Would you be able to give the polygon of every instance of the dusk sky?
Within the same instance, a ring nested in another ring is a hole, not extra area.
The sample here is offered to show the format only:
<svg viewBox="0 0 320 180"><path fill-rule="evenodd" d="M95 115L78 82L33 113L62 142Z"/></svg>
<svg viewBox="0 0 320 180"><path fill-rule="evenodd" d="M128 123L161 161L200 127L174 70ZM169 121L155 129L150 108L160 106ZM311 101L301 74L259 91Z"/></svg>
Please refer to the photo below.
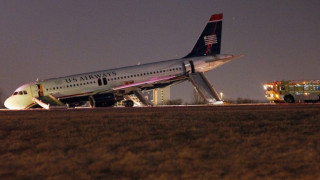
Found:
<svg viewBox="0 0 320 180"><path fill-rule="evenodd" d="M235 98L239 97L264 100L263 83L275 80L303 80L320 79L320 0L314 0L303 1L299 0L195 0L191 1L155 0L98 1L68 0L30 0L26 1L0 0L0 88L5 92L5 98L21 85L38 79L44 79L126 66L179 58L183 57L191 51L212 13L224 13L221 54L245 55L205 74L217 91L224 93L224 98ZM176 99L180 98L187 102L191 99L193 87L189 81L171 88L171 98Z"/></svg>

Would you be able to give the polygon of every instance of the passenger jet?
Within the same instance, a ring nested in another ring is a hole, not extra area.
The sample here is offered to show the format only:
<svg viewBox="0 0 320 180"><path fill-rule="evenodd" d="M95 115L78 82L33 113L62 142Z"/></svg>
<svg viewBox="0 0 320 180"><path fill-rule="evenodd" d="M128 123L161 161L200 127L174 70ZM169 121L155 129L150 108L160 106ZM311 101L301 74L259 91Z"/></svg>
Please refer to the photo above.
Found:
<svg viewBox="0 0 320 180"><path fill-rule="evenodd" d="M48 109L56 107L73 107L80 106L89 102L91 107L101 107L114 106L116 102L123 100L126 107L132 107L134 102L129 95L135 94L144 106L149 106L153 105L149 100L145 98L142 92L148 90L169 86L180 83L187 80L191 82L199 94L206 100L208 104L218 104L222 102L219 96L205 76L204 73L220 66L240 56L220 54L222 31L222 24L223 14L216 14L211 16L206 26L191 52L186 56L182 58L119 68L93 72L43 80L38 80L34 82L25 84L16 89L12 95L5 101L5 107L9 109L23 110L33 108L43 108Z"/></svg>

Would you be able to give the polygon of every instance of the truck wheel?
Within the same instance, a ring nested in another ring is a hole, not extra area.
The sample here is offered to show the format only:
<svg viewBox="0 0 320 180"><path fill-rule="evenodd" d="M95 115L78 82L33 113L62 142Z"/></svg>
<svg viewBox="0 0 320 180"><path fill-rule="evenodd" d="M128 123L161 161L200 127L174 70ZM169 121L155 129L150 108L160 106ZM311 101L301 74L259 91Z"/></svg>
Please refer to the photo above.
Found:
<svg viewBox="0 0 320 180"><path fill-rule="evenodd" d="M288 103L294 103L295 101L293 96L291 95L286 95L284 98L285 102Z"/></svg>

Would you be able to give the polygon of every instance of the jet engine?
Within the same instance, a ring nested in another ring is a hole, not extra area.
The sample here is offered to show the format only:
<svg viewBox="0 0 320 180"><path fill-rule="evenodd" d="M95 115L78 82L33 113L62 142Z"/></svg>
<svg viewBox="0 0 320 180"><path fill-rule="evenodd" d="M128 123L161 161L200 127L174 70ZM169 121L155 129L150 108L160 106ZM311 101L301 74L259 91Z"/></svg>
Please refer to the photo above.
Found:
<svg viewBox="0 0 320 180"><path fill-rule="evenodd" d="M116 100L114 94L110 93L106 94L97 94L89 97L89 101L91 106L94 107L102 107L113 106L115 104Z"/></svg>

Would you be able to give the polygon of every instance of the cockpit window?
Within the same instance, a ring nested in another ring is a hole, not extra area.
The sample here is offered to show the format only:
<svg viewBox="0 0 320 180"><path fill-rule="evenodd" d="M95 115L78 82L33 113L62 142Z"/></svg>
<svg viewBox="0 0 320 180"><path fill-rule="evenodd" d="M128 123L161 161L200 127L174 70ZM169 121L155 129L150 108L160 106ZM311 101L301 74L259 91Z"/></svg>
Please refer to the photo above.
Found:
<svg viewBox="0 0 320 180"><path fill-rule="evenodd" d="M28 94L26 90L22 90L24 91L17 91L12 94L14 95L27 95Z"/></svg>

